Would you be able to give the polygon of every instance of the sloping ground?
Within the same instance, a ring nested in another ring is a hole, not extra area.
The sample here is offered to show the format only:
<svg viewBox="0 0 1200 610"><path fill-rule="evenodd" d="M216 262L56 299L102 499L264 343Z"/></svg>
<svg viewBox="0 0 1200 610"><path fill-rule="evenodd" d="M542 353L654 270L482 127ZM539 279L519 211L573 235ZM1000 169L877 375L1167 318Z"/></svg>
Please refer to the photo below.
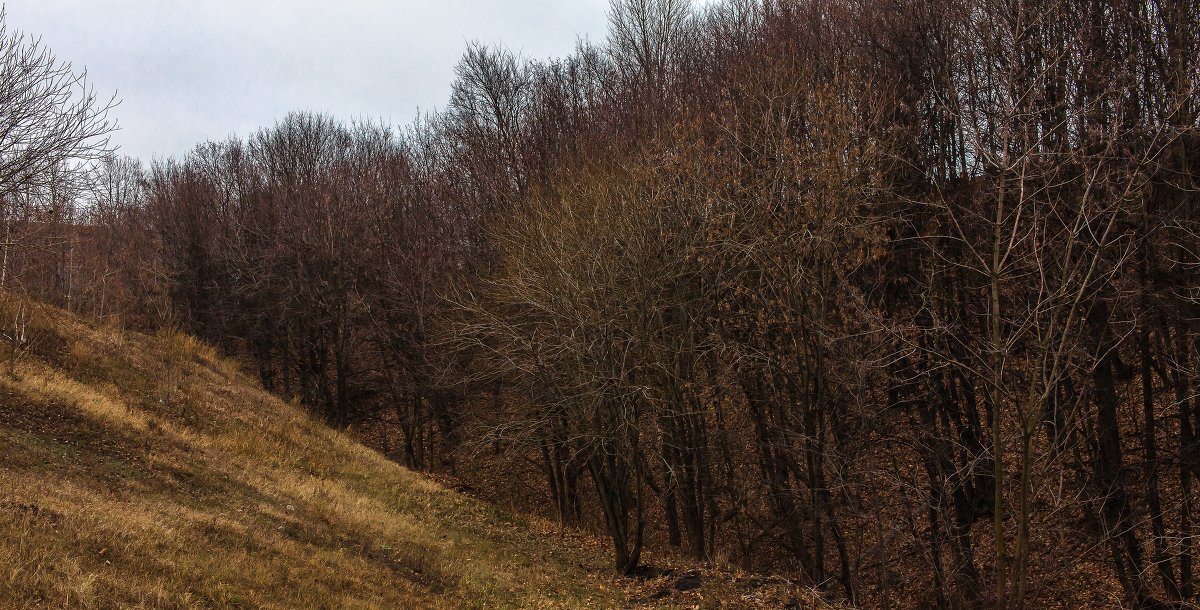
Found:
<svg viewBox="0 0 1200 610"><path fill-rule="evenodd" d="M33 306L29 349L10 369L7 345L0 347L0 536L0 608L219 607L311 608L620 607L627 598L607 569L607 551L577 536L561 540L553 528L508 517L406 470L308 418L300 409L275 399L208 348L181 334L148 336L91 326L58 310ZM14 301L8 299L3 318L10 321Z"/></svg>
<svg viewBox="0 0 1200 610"><path fill-rule="evenodd" d="M27 320L21 351L0 339L0 609L15 608L826 608L813 592L781 578L760 578L659 555L644 578L620 579L610 572L610 550L604 540L578 532L564 532L546 521L513 517L405 469L310 418L301 409L278 400L210 348L185 335L170 333L148 336L89 324L60 310L32 304L0 292L0 333L10 334L14 317Z"/></svg>

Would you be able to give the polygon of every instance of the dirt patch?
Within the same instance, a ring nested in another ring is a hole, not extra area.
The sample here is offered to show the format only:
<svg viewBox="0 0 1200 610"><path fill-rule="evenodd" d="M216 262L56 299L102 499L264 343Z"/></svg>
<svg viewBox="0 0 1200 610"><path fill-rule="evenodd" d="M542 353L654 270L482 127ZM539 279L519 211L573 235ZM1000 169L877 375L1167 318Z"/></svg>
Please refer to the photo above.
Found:
<svg viewBox="0 0 1200 610"><path fill-rule="evenodd" d="M0 433L14 442L0 444L0 454L9 465L21 465L33 468L51 468L55 475L84 481L110 491L124 491L137 484L150 484L159 476L147 465L147 454L177 452L181 449L160 436L145 434L134 436L127 431L86 416L75 409L44 400L33 399L7 389L0 389Z"/></svg>
<svg viewBox="0 0 1200 610"><path fill-rule="evenodd" d="M15 430L44 438L51 442L72 446L78 452L85 452L95 456L119 459L130 459L141 456L154 444L153 440L145 437L135 438L119 430L115 430L99 421L87 417L70 407L28 397L8 389L0 389L0 428Z"/></svg>

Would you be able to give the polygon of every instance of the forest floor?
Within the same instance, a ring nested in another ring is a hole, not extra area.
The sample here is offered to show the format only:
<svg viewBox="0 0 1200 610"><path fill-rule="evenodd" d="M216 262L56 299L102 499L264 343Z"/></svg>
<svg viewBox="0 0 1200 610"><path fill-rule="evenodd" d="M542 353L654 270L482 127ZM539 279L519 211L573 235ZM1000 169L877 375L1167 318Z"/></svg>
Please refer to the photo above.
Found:
<svg viewBox="0 0 1200 610"><path fill-rule="evenodd" d="M448 489L383 457L262 390L257 382L211 348L181 333L143 335L91 324L56 309L5 298L0 314L8 321L23 310L26 341L14 360L11 344L0 344L0 608L813 608L821 605L817 597L780 579L763 579L665 559L643 578L619 578L611 572L609 548L593 535L561 530L545 520L510 514Z"/></svg>

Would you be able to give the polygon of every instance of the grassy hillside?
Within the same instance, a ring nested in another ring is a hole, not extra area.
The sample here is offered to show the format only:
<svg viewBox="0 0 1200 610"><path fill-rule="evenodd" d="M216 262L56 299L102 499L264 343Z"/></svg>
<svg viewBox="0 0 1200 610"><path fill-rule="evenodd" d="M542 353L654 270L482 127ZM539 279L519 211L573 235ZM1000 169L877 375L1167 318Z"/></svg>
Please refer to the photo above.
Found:
<svg viewBox="0 0 1200 610"><path fill-rule="evenodd" d="M579 537L561 540L555 528L506 516L404 469L310 419L299 409L273 398L209 348L179 334L146 336L89 325L60 311L33 306L29 352L0 372L0 608L56 607L137 607L160 608L231 607L305 608L614 607L626 601L607 569L607 550Z"/></svg>
<svg viewBox="0 0 1200 610"><path fill-rule="evenodd" d="M26 344L14 361L9 342L0 342L0 609L53 608L809 608L818 606L818 596L781 578L764 578L698 566L663 555L654 558L656 576L623 580L612 575L608 545L593 536L562 531L546 521L513 517L405 469L310 418L301 409L278 400L209 347L181 334L142 335L89 324L60 310L21 301L0 293L0 332L8 332L17 309L24 311Z"/></svg>

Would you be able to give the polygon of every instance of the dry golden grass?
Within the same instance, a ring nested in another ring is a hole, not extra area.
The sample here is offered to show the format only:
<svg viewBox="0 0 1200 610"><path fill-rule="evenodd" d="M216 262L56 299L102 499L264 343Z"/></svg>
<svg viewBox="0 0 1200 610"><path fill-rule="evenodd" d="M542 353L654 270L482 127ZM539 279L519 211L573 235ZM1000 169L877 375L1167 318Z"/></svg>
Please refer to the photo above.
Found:
<svg viewBox="0 0 1200 610"><path fill-rule="evenodd" d="M11 370L0 373L0 608L311 608L616 607L624 603L620 588L608 572L608 556L589 543L571 544L546 535L545 523L528 524L434 484L315 422L298 409L273 398L209 347L176 332L147 336L93 326L58 311L42 309L35 320L34 341Z"/></svg>

